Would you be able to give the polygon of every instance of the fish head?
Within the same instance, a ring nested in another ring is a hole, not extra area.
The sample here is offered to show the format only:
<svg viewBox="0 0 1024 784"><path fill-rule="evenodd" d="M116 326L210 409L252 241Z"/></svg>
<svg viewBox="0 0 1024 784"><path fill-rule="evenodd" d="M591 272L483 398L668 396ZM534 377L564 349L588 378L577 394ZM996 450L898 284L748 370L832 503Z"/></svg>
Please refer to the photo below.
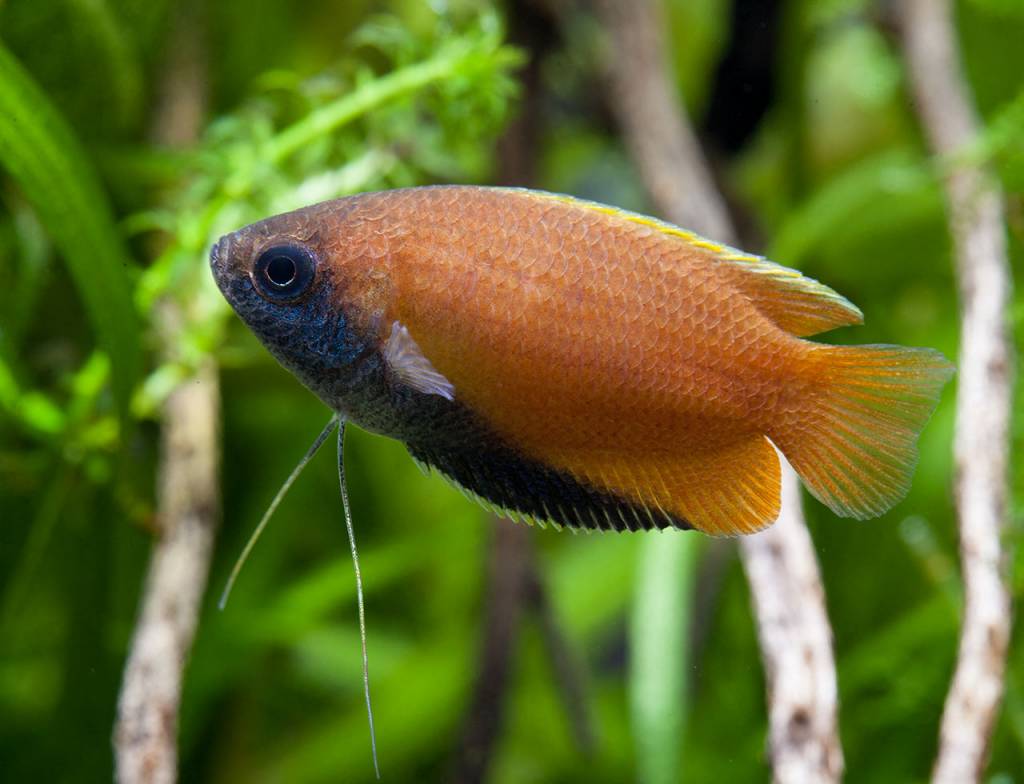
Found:
<svg viewBox="0 0 1024 784"><path fill-rule="evenodd" d="M381 344L381 318L387 294L387 270L383 268L379 257L367 252L366 225L357 214L356 204L343 200L316 205L254 223L222 237L211 250L210 265L215 282L233 309L281 364L338 411L338 397L344 397L360 364L378 350Z"/></svg>

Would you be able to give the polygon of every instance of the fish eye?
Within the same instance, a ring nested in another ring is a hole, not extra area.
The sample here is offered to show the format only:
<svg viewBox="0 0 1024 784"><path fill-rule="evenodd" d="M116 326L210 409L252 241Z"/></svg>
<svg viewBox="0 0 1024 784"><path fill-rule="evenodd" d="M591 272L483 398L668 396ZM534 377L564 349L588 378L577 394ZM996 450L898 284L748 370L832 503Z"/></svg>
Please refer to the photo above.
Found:
<svg viewBox="0 0 1024 784"><path fill-rule="evenodd" d="M312 255L309 251L299 245L277 245L264 250L257 259L254 266L252 276L257 288L264 297L274 300L293 300L305 293L313 280L315 267Z"/></svg>

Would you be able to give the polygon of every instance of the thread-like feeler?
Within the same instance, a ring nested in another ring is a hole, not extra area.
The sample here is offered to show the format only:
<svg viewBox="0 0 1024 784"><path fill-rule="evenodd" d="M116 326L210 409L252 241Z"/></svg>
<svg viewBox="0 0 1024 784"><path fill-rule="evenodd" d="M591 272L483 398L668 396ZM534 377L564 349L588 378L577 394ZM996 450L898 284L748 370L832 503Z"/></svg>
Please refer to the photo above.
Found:
<svg viewBox="0 0 1024 784"><path fill-rule="evenodd" d="M338 468L340 489L354 569L357 592L357 603L362 651L363 678L373 761L376 778L380 780L373 716L370 695L364 605L361 575L347 490L344 467L344 440L346 421L340 418L338 433Z"/></svg>
<svg viewBox="0 0 1024 784"><path fill-rule="evenodd" d="M218 609L223 610L225 606L242 567L248 558L257 541L274 513L288 491L308 463L324 443L338 423L339 417L335 413L285 481L277 493L250 537L233 567L218 602Z"/></svg>
<svg viewBox="0 0 1024 784"><path fill-rule="evenodd" d="M372 755L376 777L380 780L373 715L370 697L364 602L361 575L347 490L344 468L344 438L346 421L335 413L280 488L252 534L230 573L218 603L219 609L223 611L241 569L276 509L292 485L335 428L338 427L338 468L340 491L356 581L358 613L361 643L364 691L367 709Z"/></svg>

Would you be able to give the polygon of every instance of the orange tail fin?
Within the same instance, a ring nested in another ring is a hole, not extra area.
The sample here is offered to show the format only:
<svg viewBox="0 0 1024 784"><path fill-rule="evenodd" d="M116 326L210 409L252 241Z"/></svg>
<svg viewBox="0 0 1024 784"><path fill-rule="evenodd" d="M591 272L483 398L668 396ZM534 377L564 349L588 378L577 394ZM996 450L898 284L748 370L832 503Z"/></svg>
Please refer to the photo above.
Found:
<svg viewBox="0 0 1024 784"><path fill-rule="evenodd" d="M942 388L952 376L954 367L936 350L883 345L847 347L818 346L811 359L815 382L803 403L804 408L771 437L796 470L811 493L840 516L864 519L881 515L906 495L917 459L916 440L936 406Z"/></svg>

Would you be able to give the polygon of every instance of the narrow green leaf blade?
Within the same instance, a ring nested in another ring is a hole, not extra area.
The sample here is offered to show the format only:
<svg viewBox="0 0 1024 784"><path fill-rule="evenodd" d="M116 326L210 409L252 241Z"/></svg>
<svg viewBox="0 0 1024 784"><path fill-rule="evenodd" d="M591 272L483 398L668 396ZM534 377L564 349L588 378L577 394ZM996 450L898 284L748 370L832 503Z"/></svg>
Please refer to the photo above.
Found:
<svg viewBox="0 0 1024 784"><path fill-rule="evenodd" d="M123 416L141 367L141 341L127 272L128 255L118 233L108 201L77 139L51 103L12 55L0 43L0 164L19 184L68 266L93 325L100 346L111 357L114 393Z"/></svg>
<svg viewBox="0 0 1024 784"><path fill-rule="evenodd" d="M630 698L634 741L637 757L637 780L643 784L671 784L681 779L681 751L686 715L685 675L688 670L688 631L692 607L699 539L691 532L665 531L644 534L638 557L638 565L630 634Z"/></svg>

